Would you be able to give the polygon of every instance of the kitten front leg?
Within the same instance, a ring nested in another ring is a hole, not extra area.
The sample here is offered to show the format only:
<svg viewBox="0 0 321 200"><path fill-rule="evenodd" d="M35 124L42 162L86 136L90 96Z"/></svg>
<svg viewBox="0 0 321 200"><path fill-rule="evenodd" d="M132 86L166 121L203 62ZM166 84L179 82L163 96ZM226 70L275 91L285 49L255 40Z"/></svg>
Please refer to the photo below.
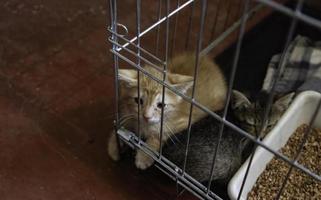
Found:
<svg viewBox="0 0 321 200"><path fill-rule="evenodd" d="M110 133L110 138L109 138L107 150L108 150L108 154L112 160L117 161L120 159L120 152L118 147L117 140L114 130Z"/></svg>
<svg viewBox="0 0 321 200"><path fill-rule="evenodd" d="M148 155L141 150L137 150L136 156L135 159L135 163L136 167L142 170L144 170L153 165L154 161L153 158ZM157 152L159 151L160 143L159 144L159 139L155 137L149 137L151 138L147 138L146 143L151 149Z"/></svg>

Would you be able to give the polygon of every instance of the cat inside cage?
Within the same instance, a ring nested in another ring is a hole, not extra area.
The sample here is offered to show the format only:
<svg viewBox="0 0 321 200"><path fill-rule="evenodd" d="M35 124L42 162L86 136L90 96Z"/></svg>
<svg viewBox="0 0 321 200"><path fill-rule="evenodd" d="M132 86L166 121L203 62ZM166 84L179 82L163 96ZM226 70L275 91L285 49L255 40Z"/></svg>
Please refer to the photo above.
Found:
<svg viewBox="0 0 321 200"><path fill-rule="evenodd" d="M320 101L321 75L320 15L313 1L303 2L261 0L257 1L171 1L155 1L155 6L147 6L147 2L137 0L133 6L137 15L133 23L126 25L129 31L126 35L118 34L116 30L121 29L121 2L114 0L110 0L112 26L110 27L112 48L115 64L116 128L110 135L108 142L108 154L113 160L118 161L127 144L134 147L134 163L137 168L143 170L150 168L154 164L164 170L185 188L200 198L209 199L225 199L266 198L263 192L249 192L246 182L247 177L251 177L251 165L257 161L256 151L262 148L291 165L286 179L289 179L293 167L298 168L317 180L321 180L319 171L312 171L291 161L298 157L290 158L278 150L281 148L265 143L265 138L271 138L274 130L286 123L286 118L297 103L305 95ZM310 118L304 121L311 128L319 129L318 120L320 103L316 103ZM238 186L233 185L238 191L236 196L230 188L231 179L235 180L234 175L242 173L239 169L244 170L244 177ZM286 180L271 192L271 198L280 197L285 189ZM302 10L306 17L298 21L296 13ZM216 190L216 185L224 185L223 194ZM306 141L309 134L304 134L302 141ZM320 183L316 181L315 188L319 187ZM246 166L241 165L246 162Z"/></svg>

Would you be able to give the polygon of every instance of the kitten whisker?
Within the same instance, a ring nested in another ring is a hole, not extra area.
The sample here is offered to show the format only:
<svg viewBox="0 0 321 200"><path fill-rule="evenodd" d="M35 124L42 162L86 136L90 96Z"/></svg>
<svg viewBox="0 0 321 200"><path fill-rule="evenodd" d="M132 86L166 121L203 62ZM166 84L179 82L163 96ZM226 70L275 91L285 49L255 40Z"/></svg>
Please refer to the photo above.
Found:
<svg viewBox="0 0 321 200"><path fill-rule="evenodd" d="M174 140L173 140L169 134L170 133L165 132L165 133L172 142L175 146L176 144Z"/></svg>
<svg viewBox="0 0 321 200"><path fill-rule="evenodd" d="M120 124L122 125L126 124L124 123L131 119L135 118L135 115L133 114L126 114L128 115L123 115L120 119Z"/></svg>
<svg viewBox="0 0 321 200"><path fill-rule="evenodd" d="M122 115L120 118L124 118L129 116L133 116L135 115L131 113L131 114Z"/></svg>
<svg viewBox="0 0 321 200"><path fill-rule="evenodd" d="M130 113L132 114L123 114L125 115L119 114L121 115L120 119L122 119L130 116L134 116L134 114Z"/></svg>
<svg viewBox="0 0 321 200"><path fill-rule="evenodd" d="M173 136L177 142L179 142L181 144L180 140L175 136L175 133L177 132L173 132L172 128L170 127L169 123L165 123L167 122L164 123L167 128L170 132L171 133L167 133L170 138L172 139L171 135L172 136Z"/></svg>
<svg viewBox="0 0 321 200"><path fill-rule="evenodd" d="M129 116L131 117L128 117L119 123L122 125L122 126L126 124L126 122L127 122L132 119L136 119L135 118L134 116Z"/></svg>

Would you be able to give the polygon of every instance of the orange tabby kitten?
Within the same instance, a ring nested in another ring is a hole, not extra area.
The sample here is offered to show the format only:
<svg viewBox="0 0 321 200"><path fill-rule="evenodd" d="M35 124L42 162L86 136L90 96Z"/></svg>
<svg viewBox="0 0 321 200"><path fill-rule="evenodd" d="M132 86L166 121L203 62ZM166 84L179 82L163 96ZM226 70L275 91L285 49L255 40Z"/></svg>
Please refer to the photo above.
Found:
<svg viewBox="0 0 321 200"><path fill-rule="evenodd" d="M156 151L159 151L160 141L159 141L161 114L161 109L164 108L163 143L171 136L187 128L190 109L190 104L177 95L173 93L168 89L165 90L165 97L164 104L162 104L162 86L153 80L141 73L140 78L140 100L137 95L137 71L128 69L119 69L120 91L120 118L126 119L135 119L128 121L126 127L135 132L137 123L137 103L141 104L141 114L140 118L141 126L141 133L149 147ZM204 56L200 58L200 62L198 74L198 78L196 82L195 100L199 102L211 110L216 111L222 109L224 105L226 93L226 83L223 75L219 68L209 57ZM186 53L176 57L169 63L166 82L170 85L186 95L191 96L194 77L195 55ZM145 169L153 164L154 160L142 151L138 149L135 159L135 166L140 169ZM119 160L119 151L116 142L116 136L112 132L108 146L108 153L113 160ZM207 114L195 107L193 107L192 124L204 117ZM145 66L144 69L162 81L163 74L149 66Z"/></svg>

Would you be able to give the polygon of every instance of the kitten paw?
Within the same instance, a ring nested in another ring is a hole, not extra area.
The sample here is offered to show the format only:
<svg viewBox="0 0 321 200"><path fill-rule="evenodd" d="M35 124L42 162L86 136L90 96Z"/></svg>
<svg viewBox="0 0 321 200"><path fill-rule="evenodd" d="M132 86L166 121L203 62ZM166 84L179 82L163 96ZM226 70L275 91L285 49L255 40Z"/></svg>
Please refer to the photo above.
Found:
<svg viewBox="0 0 321 200"><path fill-rule="evenodd" d="M108 142L108 148L107 146L108 154L109 156L112 160L117 161L120 159L120 155L118 147L116 138L114 134L112 133L113 134L110 138Z"/></svg>
<svg viewBox="0 0 321 200"><path fill-rule="evenodd" d="M144 153L143 151L139 150L136 155L135 160L135 164L138 169L144 170L153 165L154 161L151 157Z"/></svg>

